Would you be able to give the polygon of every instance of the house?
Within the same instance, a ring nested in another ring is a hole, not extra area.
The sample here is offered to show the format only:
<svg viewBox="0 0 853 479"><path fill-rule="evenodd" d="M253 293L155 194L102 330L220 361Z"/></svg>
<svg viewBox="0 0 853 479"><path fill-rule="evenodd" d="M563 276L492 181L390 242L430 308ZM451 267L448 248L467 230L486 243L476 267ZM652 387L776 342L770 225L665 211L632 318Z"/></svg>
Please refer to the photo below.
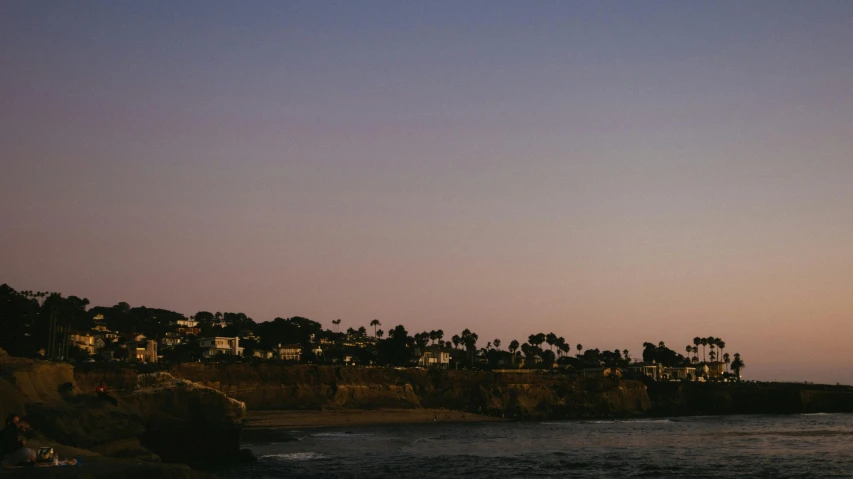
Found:
<svg viewBox="0 0 853 479"><path fill-rule="evenodd" d="M299 362L301 358L302 350L301 345L297 344L287 344L285 345L279 344L276 353L277 358L284 361L290 361Z"/></svg>
<svg viewBox="0 0 853 479"><path fill-rule="evenodd" d="M165 337L161 338L160 343L162 347L168 348L172 348L179 345L183 343L183 339L177 333L173 332L167 332Z"/></svg>
<svg viewBox="0 0 853 479"><path fill-rule="evenodd" d="M196 327L177 327L177 333L183 337L190 336L195 336L200 334L200 328Z"/></svg>
<svg viewBox="0 0 853 479"><path fill-rule="evenodd" d="M199 338L198 343L199 346L202 350L202 356L206 358L214 357L219 354L235 356L242 356L243 352L243 348L239 346L239 338L235 337L212 337L208 338Z"/></svg>
<svg viewBox="0 0 853 479"><path fill-rule="evenodd" d="M184 319L179 319L172 323L179 327L188 328L195 328L198 326L198 322L194 319L190 318L191 319L183 318Z"/></svg>
<svg viewBox="0 0 853 479"><path fill-rule="evenodd" d="M688 379L692 380L696 380L696 368L687 366L681 366L679 367L670 367L664 368L663 373L664 378L682 380Z"/></svg>
<svg viewBox="0 0 853 479"><path fill-rule="evenodd" d="M93 320L96 321L103 321L105 318L104 314L97 314L93 316Z"/></svg>
<svg viewBox="0 0 853 479"><path fill-rule="evenodd" d="M74 346L86 351L90 355L94 355L99 350L104 347L105 344L101 338L88 334L72 334L70 338Z"/></svg>
<svg viewBox="0 0 853 479"><path fill-rule="evenodd" d="M127 359L129 362L144 363L154 363L158 362L158 353L157 342L153 340L144 340L139 342L135 341L129 341L123 345L119 346L123 349L127 348L128 354Z"/></svg>
<svg viewBox="0 0 853 479"><path fill-rule="evenodd" d="M426 349L418 360L418 365L422 367L429 368L447 369L450 362L450 351L446 349L437 346L433 346Z"/></svg>
<svg viewBox="0 0 853 479"><path fill-rule="evenodd" d="M271 359L275 356L274 355L273 351L269 350L261 349L255 349L251 352L253 357L257 357L263 359Z"/></svg>
<svg viewBox="0 0 853 479"><path fill-rule="evenodd" d="M662 365L656 364L634 363L628 367L628 372L637 375L645 376L657 381L661 379L663 374Z"/></svg>
<svg viewBox="0 0 853 479"><path fill-rule="evenodd" d="M707 374L709 378L714 379L718 379L722 378L725 371L725 363L720 361L712 362L706 364L707 368Z"/></svg>

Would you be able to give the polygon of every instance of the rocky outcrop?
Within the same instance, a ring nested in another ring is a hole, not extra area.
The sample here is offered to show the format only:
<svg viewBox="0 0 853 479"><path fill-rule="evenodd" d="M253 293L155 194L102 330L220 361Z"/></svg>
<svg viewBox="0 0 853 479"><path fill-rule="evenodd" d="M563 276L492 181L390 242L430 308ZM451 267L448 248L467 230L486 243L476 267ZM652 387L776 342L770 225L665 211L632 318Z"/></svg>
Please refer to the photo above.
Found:
<svg viewBox="0 0 853 479"><path fill-rule="evenodd" d="M137 407L144 419L145 430L141 442L168 462L177 462L206 467L236 460L251 459L251 454L240 450L240 420L245 414L246 408L244 403L230 398L221 392L183 379L175 378L166 372L138 375L136 388L125 400Z"/></svg>
<svg viewBox="0 0 853 479"><path fill-rule="evenodd" d="M237 458L245 459L246 455L239 450L240 419L246 407L218 391L164 374L158 375L138 375L133 369L126 373L136 381L130 391L113 391L116 402L103 400L94 394L94 385L81 391L76 382L74 370L70 364L11 357L0 349L0 415L4 418L12 412L26 417L35 429L28 441L32 446L52 446L63 456L84 456L87 463L100 465L86 468L83 476L74 468L50 469L54 477L210 477L181 465L163 465L159 461L190 463L207 467ZM39 471L18 471L24 474L45 474ZM108 378L102 373L98 381ZM134 459L122 461L115 458Z"/></svg>
<svg viewBox="0 0 853 479"><path fill-rule="evenodd" d="M152 459L158 459L139 444L137 438L144 430L138 410L128 404L120 403L115 406L99 400L93 395L80 395L74 383L73 367L68 364L12 357L0 352L0 414L4 418L10 413L25 415L39 435L34 438L35 443L65 448L76 454L99 455L97 449L111 450L120 449L123 454ZM117 449L114 444L122 444Z"/></svg>

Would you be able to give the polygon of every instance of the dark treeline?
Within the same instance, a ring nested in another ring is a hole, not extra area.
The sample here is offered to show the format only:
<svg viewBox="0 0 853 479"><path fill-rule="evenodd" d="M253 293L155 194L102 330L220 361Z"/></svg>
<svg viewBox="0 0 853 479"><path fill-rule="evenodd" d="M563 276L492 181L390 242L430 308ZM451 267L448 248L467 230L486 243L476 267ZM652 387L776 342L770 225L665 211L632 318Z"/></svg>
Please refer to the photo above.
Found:
<svg viewBox="0 0 853 479"><path fill-rule="evenodd" d="M197 337L239 337L244 353L242 358L222 357L216 359L231 361L254 361L256 352L273 350L286 343L302 346L301 362L312 363L330 362L345 355L351 357L354 363L390 366L410 366L430 348L449 352L451 368L485 368L520 367L550 369L556 367L579 369L603 367L626 367L634 361L627 349L586 349L580 344L571 345L565 338L554 333L533 333L525 341L492 339L483 341L478 334L468 329L449 336L442 329L411 334L402 324L383 330L381 321L375 319L365 326L340 331L341 319L332 320L332 329L324 329L320 323L303 317L276 318L271 321L257 322L242 312L197 312L189 318L198 323L191 335L177 326L188 319L184 314L168 310L141 306L133 307L123 301L111 307L99 306L89 308L88 299L51 292L17 291L4 283L0 288L0 347L13 355L68 360L126 360L127 350L121 348L122 343L142 335L149 339L158 340L172 336L182 336L184 341L161 351L163 362L197 361L202 359ZM669 367L696 365L699 361L696 351L697 346L710 346L712 362L725 345L719 338L697 338L685 356L669 348L663 343L644 343L640 360ZM70 335L92 333L103 339L103 348L108 354L91 355L74 345ZM732 368L743 369L739 355L735 355L737 363L732 362ZM731 362L725 353L726 366Z"/></svg>

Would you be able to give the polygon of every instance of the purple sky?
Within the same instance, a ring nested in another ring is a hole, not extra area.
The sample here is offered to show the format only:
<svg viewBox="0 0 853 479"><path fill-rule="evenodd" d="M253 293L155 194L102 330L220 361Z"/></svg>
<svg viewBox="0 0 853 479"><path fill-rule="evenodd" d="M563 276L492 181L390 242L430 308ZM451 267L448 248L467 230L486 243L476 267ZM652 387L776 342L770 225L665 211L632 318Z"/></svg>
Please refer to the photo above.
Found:
<svg viewBox="0 0 853 479"><path fill-rule="evenodd" d="M19 289L56 290L108 306L119 301L192 313L198 310L245 312L258 321L296 315L358 328L377 317L386 328L403 322L411 332L441 328L449 335L469 327L486 340L524 340L530 333L552 331L586 347L629 349L637 357L644 341L664 341L680 353L695 335L723 337L729 353L743 353L748 378L853 383L849 359L853 323L853 2L292 2L51 2L6 0L0 8L0 281Z"/></svg>

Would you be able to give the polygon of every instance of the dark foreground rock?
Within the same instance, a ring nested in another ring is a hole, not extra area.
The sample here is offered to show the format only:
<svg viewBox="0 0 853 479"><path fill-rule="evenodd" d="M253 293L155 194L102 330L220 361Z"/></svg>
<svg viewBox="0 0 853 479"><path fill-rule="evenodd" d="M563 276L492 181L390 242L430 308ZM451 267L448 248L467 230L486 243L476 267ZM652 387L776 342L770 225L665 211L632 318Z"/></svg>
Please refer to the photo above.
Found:
<svg viewBox="0 0 853 479"><path fill-rule="evenodd" d="M252 459L251 455L239 449L241 417L246 408L243 404L227 397L221 392L166 375L133 375L137 385L130 391L113 391L114 399L110 401L100 399L91 389L82 391L77 387L73 367L65 363L10 357L0 349L0 415L4 418L11 413L25 416L35 429L27 435L30 447L53 446L61 457L82 456L87 466L82 468L62 467L2 470L2 474L27 474L20 477L38 477L42 474L58 474L62 477L206 477L184 466L162 464L161 461L188 464L199 467L213 467L232 461Z"/></svg>
<svg viewBox="0 0 853 479"><path fill-rule="evenodd" d="M183 379L175 378L167 373L152 373L138 376L135 391L125 399L137 407L144 418L145 430L142 436L142 443L160 456L164 461L184 463L199 467L209 467L235 461L252 460L251 454L240 449L241 420L246 412L246 404L230 398L221 392Z"/></svg>

